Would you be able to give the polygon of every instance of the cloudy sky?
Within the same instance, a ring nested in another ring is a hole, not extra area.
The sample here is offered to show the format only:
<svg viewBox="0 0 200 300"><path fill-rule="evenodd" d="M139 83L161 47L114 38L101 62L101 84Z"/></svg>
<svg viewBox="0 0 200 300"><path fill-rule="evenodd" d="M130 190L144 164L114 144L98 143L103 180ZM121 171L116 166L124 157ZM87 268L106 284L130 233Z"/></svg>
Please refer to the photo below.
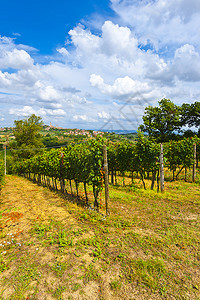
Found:
<svg viewBox="0 0 200 300"><path fill-rule="evenodd" d="M5 1L0 0L1 7L0 30L0 127L13 125L14 120L22 119L34 113L42 118L45 124L51 123L67 128L104 129L127 129L136 130L142 119L144 108L148 105L157 105L162 98L167 98L179 105L183 103L192 103L200 100L200 0L194 0L85 0L47 0L36 0L32 1L16 0Z"/></svg>

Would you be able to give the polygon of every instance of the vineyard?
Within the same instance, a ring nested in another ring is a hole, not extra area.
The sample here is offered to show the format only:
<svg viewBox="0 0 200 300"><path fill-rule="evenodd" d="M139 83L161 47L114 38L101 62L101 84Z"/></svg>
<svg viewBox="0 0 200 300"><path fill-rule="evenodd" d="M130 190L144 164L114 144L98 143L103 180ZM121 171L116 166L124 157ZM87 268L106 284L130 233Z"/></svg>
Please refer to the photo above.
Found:
<svg viewBox="0 0 200 300"><path fill-rule="evenodd" d="M1 300L12 299L81 299L85 300L94 299L100 300L104 299L117 300L133 298L137 300L156 299L200 299L199 250L199 211L200 191L199 168L193 184L193 167L198 167L199 147L199 139L186 139L163 144L165 180L165 192L158 192L160 175L160 145L149 140L147 136L139 134L136 141L111 142L103 139L91 139L87 143L71 144L64 148L45 150L29 159L19 160L14 164L8 166L7 175L1 190L0 231L0 296ZM106 172L104 154L106 144L109 170L109 214L105 215L105 204L102 197L104 191ZM4 164L1 162L1 178L4 178ZM9 175L11 168L14 173L23 176Z"/></svg>
<svg viewBox="0 0 200 300"><path fill-rule="evenodd" d="M146 189L145 178L151 179L151 189L153 189L156 181L157 183L157 190L159 190L160 154L160 144L155 143L146 136L139 134L136 142L125 141L115 143L106 141L101 138L95 140L91 139L86 143L68 145L67 147L58 149L53 149L46 151L31 158L22 161L18 161L13 167L14 173L21 174L28 178L58 190L58 185L63 193L68 193L66 187L66 181L68 182L71 190L71 194L73 194L72 187L72 181L76 188L76 195L79 199L79 186L81 182L84 186L85 200L88 206L87 186L91 186L94 198L94 207L99 208L99 204L98 197L104 185L103 147L103 143L107 145L108 161L110 180L111 184L117 184L117 174L121 175L123 185L125 185L125 177L129 176L133 182L135 177L139 177L143 183L144 189ZM184 138L183 140L177 141L171 141L164 144L164 162L165 168L172 172L172 180L177 180L179 175L184 168L185 171L185 181L187 181L187 171L195 165L198 167L198 158L200 155L200 138ZM194 144L195 146L195 153L194 152Z"/></svg>

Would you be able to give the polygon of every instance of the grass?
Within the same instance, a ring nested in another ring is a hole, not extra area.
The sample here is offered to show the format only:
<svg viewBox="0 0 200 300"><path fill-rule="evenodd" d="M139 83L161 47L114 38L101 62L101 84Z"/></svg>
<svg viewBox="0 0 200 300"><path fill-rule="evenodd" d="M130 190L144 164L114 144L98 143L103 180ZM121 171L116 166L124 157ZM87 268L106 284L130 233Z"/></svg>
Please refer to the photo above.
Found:
<svg viewBox="0 0 200 300"><path fill-rule="evenodd" d="M200 299L200 274L199 270L200 248L200 224L199 219L200 185L182 181L174 182L166 181L164 193L142 189L140 181L136 179L134 185L124 186L110 186L110 216L104 217L105 206L102 200L100 213L73 203L72 198L64 199L59 194L21 178L7 175L6 183L1 195L0 224L1 231L0 240L0 299L127 299L167 299ZM90 202L92 196L89 189Z"/></svg>
<svg viewBox="0 0 200 300"><path fill-rule="evenodd" d="M143 285L149 287L152 291L159 290L163 289L164 285L166 291L166 284L164 279L168 274L166 266L163 260L156 258L151 259L153 258L145 259L139 258L137 259L131 259L129 262L128 269L126 265L125 266L125 271L126 277L129 282L134 282L135 280L137 281L139 285Z"/></svg>

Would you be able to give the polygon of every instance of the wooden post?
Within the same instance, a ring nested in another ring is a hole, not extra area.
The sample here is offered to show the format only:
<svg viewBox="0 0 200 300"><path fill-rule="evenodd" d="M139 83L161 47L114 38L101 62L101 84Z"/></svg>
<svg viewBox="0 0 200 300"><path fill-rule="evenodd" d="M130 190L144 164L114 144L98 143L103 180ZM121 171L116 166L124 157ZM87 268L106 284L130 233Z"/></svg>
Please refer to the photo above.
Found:
<svg viewBox="0 0 200 300"><path fill-rule="evenodd" d="M114 173L112 168L111 173L111 184L114 185Z"/></svg>
<svg viewBox="0 0 200 300"><path fill-rule="evenodd" d="M64 173L63 175L64 171L63 162L64 157L64 153L61 153L60 168L60 175L61 173L60 182L61 192L64 193L65 193L65 184Z"/></svg>
<svg viewBox="0 0 200 300"><path fill-rule="evenodd" d="M104 164L105 180L105 197L106 211L106 215L110 214L109 213L108 205L109 197L109 185L108 170L107 155L107 149L106 145L103 145L103 154Z"/></svg>
<svg viewBox="0 0 200 300"><path fill-rule="evenodd" d="M196 174L196 144L193 145L194 155L193 170L192 181L195 182Z"/></svg>
<svg viewBox="0 0 200 300"><path fill-rule="evenodd" d="M160 184L161 192L165 191L164 190L164 167L163 152L163 146L161 142L160 147Z"/></svg>
<svg viewBox="0 0 200 300"><path fill-rule="evenodd" d="M4 162L5 174L6 176L6 145L3 146L4 150Z"/></svg>

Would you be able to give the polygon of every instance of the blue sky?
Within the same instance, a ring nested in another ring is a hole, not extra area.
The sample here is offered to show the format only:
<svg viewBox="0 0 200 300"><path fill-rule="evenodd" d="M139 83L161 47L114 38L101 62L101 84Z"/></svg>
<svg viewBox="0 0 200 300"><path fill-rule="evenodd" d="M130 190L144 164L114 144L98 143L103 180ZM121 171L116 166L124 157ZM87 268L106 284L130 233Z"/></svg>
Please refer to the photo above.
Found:
<svg viewBox="0 0 200 300"><path fill-rule="evenodd" d="M159 0L121 0L83 1L79 0L69 1L64 0L54 1L15 1L10 1L1 1L0 38L0 127L13 125L14 120L24 118L33 113L41 116L46 124L50 123L67 128L106 129L136 129L142 121L142 116L147 105L155 105L163 98L168 98L179 105L199 101L200 95L200 0L179 0L175 1Z"/></svg>
<svg viewBox="0 0 200 300"><path fill-rule="evenodd" d="M8 1L1 1L1 35L6 36L13 36L17 37L17 42L29 45L39 50L40 54L51 54L54 49L59 45L64 45L68 31L79 23L79 22L96 13L107 15L112 14L112 11L109 7L109 0L96 1L88 0L87 1L75 0L71 1L63 0L56 1L56 0L45 1L34 0L36 1L14 0L10 0Z"/></svg>

